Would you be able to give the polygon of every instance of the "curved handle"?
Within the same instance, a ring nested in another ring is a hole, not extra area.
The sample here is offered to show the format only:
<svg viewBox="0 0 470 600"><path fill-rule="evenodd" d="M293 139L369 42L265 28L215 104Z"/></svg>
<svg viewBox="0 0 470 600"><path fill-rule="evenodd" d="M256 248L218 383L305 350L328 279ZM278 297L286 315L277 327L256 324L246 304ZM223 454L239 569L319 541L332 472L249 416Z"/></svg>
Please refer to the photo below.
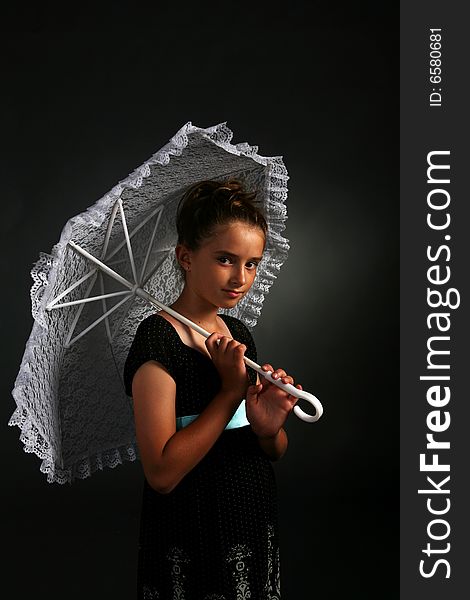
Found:
<svg viewBox="0 0 470 600"><path fill-rule="evenodd" d="M273 383L286 391L290 394L298 398L309 402L315 409L316 412L313 416L305 412L297 405L294 406L293 411L300 419L306 422L311 423L318 421L323 413L323 407L320 401L312 394L303 390L300 390L291 384L284 384L278 380L272 379L271 372L265 372Z"/></svg>
<svg viewBox="0 0 470 600"><path fill-rule="evenodd" d="M315 409L315 414L311 415L305 412L297 405L294 406L293 411L297 417L306 422L311 423L318 421L323 413L323 407L320 401L312 394L303 390L300 390L291 384L285 384L280 380L272 378L272 371L264 371L257 363L246 357L244 357L244 361L261 375L277 386L294 396L300 399L305 400L311 404Z"/></svg>

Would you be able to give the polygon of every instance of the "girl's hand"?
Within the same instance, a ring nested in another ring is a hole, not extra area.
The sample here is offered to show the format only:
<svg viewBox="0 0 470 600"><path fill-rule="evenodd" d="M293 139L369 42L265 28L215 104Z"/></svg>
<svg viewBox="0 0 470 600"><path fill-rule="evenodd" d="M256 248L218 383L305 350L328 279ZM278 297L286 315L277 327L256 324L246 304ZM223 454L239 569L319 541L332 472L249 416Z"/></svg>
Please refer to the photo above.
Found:
<svg viewBox="0 0 470 600"><path fill-rule="evenodd" d="M266 379L261 377L261 383L249 386L247 391L246 400L246 408L247 418L254 432L257 436L262 438L275 437L285 422L289 414L292 410L298 399L296 397L289 394ZM272 366L268 364L264 364L261 368L265 371L272 371L275 379L278 379L287 384L294 384L293 378L287 375L283 369L278 369L274 370ZM295 386L302 391L302 386L299 384Z"/></svg>
<svg viewBox="0 0 470 600"><path fill-rule="evenodd" d="M246 350L246 346L234 340L219 333L214 332L206 339L205 344L218 371L222 381L222 387L221 391L228 393L239 401L245 397L249 381L245 363L243 359Z"/></svg>

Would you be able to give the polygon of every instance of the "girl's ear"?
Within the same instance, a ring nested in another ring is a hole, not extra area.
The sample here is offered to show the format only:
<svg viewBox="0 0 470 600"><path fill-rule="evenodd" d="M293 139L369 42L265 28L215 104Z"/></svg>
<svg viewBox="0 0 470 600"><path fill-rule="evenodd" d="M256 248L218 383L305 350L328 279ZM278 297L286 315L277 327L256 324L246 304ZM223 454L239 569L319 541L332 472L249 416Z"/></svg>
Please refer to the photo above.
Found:
<svg viewBox="0 0 470 600"><path fill-rule="evenodd" d="M176 259L177 257L178 262L185 272L191 270L191 251L186 247L182 244L178 244L175 249Z"/></svg>

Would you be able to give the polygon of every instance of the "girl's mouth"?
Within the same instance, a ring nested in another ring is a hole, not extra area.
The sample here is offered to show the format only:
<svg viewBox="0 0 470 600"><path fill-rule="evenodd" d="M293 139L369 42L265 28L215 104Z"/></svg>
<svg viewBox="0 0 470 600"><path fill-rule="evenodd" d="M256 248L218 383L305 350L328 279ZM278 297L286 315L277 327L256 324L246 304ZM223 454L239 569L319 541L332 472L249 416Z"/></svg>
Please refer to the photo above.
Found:
<svg viewBox="0 0 470 600"><path fill-rule="evenodd" d="M237 292L230 290L224 290L226 289L222 290L232 298L235 298L241 295L243 293L241 292Z"/></svg>

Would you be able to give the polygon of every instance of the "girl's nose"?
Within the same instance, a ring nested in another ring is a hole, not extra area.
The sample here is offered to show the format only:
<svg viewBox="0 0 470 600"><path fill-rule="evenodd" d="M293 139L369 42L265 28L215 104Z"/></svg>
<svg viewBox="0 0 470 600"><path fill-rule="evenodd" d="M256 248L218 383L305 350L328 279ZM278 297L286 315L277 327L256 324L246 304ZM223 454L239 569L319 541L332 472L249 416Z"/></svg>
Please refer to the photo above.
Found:
<svg viewBox="0 0 470 600"><path fill-rule="evenodd" d="M240 286L245 284L246 280L246 276L245 271L243 266L239 267L234 266L234 267L231 274L231 280L234 286Z"/></svg>

